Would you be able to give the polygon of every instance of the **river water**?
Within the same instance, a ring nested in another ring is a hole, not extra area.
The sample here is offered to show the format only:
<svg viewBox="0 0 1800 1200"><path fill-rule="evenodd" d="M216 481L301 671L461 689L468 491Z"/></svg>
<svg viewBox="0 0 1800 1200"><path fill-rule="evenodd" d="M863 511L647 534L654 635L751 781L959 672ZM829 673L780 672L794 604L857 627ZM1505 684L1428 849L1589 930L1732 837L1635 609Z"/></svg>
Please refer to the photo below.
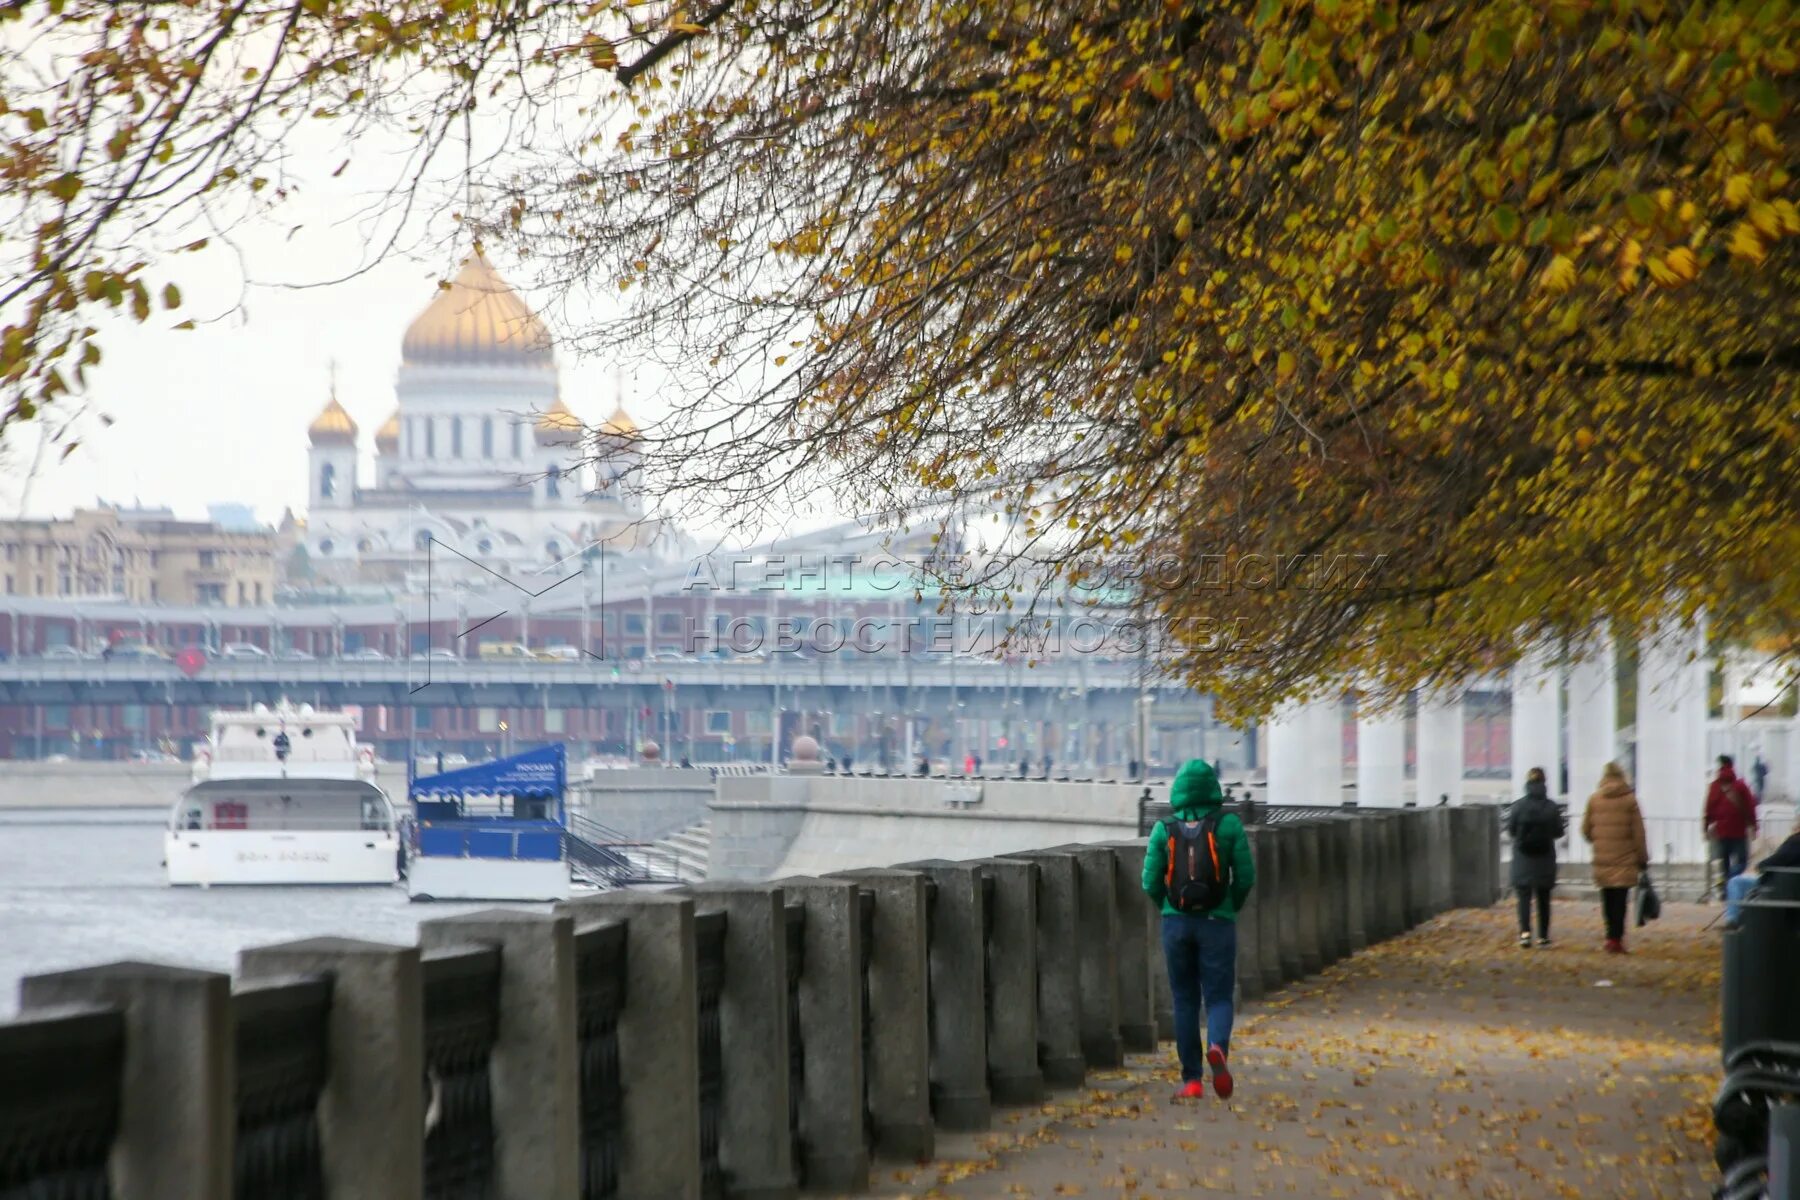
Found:
<svg viewBox="0 0 1800 1200"><path fill-rule="evenodd" d="M502 906L486 903L411 903L402 887L296 888L169 888L161 869L164 811L139 808L78 810L0 809L0 1016L17 1012L18 980L26 975L124 960L141 960L230 971L241 948L329 934L398 943L411 943L422 920ZM544 911L548 905L509 906Z"/></svg>

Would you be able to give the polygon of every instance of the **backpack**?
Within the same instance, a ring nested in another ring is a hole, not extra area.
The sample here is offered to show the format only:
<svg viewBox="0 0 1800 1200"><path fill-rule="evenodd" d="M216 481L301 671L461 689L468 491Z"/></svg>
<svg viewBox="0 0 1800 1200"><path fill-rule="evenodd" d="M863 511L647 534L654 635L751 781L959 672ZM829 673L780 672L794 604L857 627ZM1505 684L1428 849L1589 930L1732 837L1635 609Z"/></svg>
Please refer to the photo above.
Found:
<svg viewBox="0 0 1800 1200"><path fill-rule="evenodd" d="M1164 881L1169 902L1181 913L1204 913L1219 907L1227 897L1229 887L1230 861L1221 856L1217 834L1220 814L1215 811L1200 821L1192 824L1174 819L1165 823L1167 863Z"/></svg>
<svg viewBox="0 0 1800 1200"><path fill-rule="evenodd" d="M1556 817L1542 806L1534 806L1523 813L1518 823L1515 849L1521 853L1533 856L1543 856L1553 853L1556 837Z"/></svg>

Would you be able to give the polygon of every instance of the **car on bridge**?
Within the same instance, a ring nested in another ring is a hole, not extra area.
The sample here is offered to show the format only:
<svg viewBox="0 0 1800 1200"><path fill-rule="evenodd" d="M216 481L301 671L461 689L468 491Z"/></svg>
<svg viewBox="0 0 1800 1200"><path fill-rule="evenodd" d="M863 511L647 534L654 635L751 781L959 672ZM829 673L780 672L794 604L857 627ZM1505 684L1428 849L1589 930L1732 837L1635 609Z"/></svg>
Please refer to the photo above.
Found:
<svg viewBox="0 0 1800 1200"><path fill-rule="evenodd" d="M45 647L39 656L46 661L76 661L89 659L93 656L83 652L80 648L70 644L59 644Z"/></svg>
<svg viewBox="0 0 1800 1200"><path fill-rule="evenodd" d="M580 648L572 645L557 645L540 648L536 653L536 658L542 661L555 662L578 662L583 657Z"/></svg>
<svg viewBox="0 0 1800 1200"><path fill-rule="evenodd" d="M484 661L527 660L535 661L536 657L531 650L522 643L512 642L490 642L481 644L478 657Z"/></svg>
<svg viewBox="0 0 1800 1200"><path fill-rule="evenodd" d="M126 640L114 644L102 653L102 657L114 661L170 661L171 656L165 651L146 642L134 640Z"/></svg>
<svg viewBox="0 0 1800 1200"><path fill-rule="evenodd" d="M388 661L387 656L377 648L365 646L355 650L349 651L343 654L342 658L347 661Z"/></svg>
<svg viewBox="0 0 1800 1200"><path fill-rule="evenodd" d="M445 661L454 662L461 661L461 657L453 650L442 647L436 647L428 650L414 653L410 656L411 661L417 662L434 661Z"/></svg>
<svg viewBox="0 0 1800 1200"><path fill-rule="evenodd" d="M240 660L267 661L270 657L267 651L253 643L241 642L233 642L224 644L220 652L222 658L228 660Z"/></svg>

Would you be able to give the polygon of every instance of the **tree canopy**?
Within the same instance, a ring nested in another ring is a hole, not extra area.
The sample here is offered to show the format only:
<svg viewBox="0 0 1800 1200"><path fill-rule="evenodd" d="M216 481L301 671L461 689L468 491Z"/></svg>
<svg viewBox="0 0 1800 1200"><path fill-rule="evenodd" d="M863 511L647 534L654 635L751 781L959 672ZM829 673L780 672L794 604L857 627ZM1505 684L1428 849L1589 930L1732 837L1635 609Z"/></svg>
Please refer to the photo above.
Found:
<svg viewBox="0 0 1800 1200"><path fill-rule="evenodd" d="M86 314L101 306L153 309L133 234L180 204L268 195L277 131L316 112L411 124L429 148L469 113L557 101L556 136L522 140L483 171L493 209L475 223L557 286L620 292L627 315L574 340L655 348L679 365L685 389L652 445L668 477L750 507L797 482L871 508L911 511L945 500L1005 505L1019 526L1010 549L1080 576L1097 557L1154 562L1155 605L1176 632L1231 623L1243 636L1189 645L1190 679L1247 709L1351 679L1397 691L1508 663L1534 639L1578 639L1602 620L1628 632L1703 609L1718 636L1786 636L1800 607L1800 318L1794 160L1798 21L1789 2L1318 0L859 3L582 4L495 0L122 3L70 0L0 7L28 30L0 82L0 176L9 186L6 244L25 269L5 294L0 366L14 418L56 399L94 355ZM32 94L20 64L56 39L86 49Z"/></svg>

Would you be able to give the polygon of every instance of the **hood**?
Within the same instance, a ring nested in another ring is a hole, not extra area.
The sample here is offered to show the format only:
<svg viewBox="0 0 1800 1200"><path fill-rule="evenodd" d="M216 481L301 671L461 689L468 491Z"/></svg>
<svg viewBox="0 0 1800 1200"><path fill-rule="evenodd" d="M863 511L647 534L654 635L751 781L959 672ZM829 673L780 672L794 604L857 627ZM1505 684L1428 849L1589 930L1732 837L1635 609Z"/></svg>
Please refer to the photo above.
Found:
<svg viewBox="0 0 1800 1200"><path fill-rule="evenodd" d="M1736 780L1734 768L1730 766L1724 766L1719 768L1716 778L1723 783L1729 783Z"/></svg>
<svg viewBox="0 0 1800 1200"><path fill-rule="evenodd" d="M1526 798L1544 799L1548 798L1546 783L1534 780L1526 782L1525 793Z"/></svg>
<svg viewBox="0 0 1800 1200"><path fill-rule="evenodd" d="M1223 801L1223 794L1214 768L1204 760L1192 759L1182 765L1171 784L1170 801L1174 815L1185 820L1197 819L1208 810L1219 807Z"/></svg>
<svg viewBox="0 0 1800 1200"><path fill-rule="evenodd" d="M1620 778L1609 778L1602 781L1597 794L1608 796L1628 795L1632 793L1632 786L1627 780Z"/></svg>

